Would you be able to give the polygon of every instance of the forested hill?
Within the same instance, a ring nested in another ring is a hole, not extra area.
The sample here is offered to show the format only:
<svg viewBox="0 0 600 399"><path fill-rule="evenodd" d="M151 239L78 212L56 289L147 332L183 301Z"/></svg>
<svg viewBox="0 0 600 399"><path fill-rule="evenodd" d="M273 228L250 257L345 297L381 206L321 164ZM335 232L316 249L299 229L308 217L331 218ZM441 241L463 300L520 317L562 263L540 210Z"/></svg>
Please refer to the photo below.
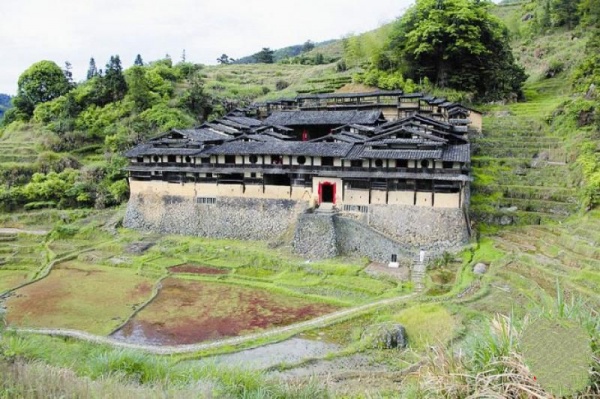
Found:
<svg viewBox="0 0 600 399"><path fill-rule="evenodd" d="M314 50L316 51L332 43L336 42L336 40L331 40L315 43L307 39L306 43L289 46L279 49L272 50L267 47L254 54L240 57L234 60L230 60L231 63L238 64L251 64L263 62L272 63L282 62L291 63L302 63L302 54L308 53ZM219 62L224 61L220 57ZM330 59L330 61L334 61L334 59Z"/></svg>
<svg viewBox="0 0 600 399"><path fill-rule="evenodd" d="M486 109L489 102L504 103L531 99L541 95L535 88L544 85L561 88L561 97L548 93L550 107L542 123L560 123L578 132L579 141L571 143L571 158L580 161L582 205L592 208L600 202L600 164L592 133L600 124L597 88L600 83L597 28L599 2L590 0L536 0L500 6L478 0L445 0L441 9L437 0L417 0L415 5L397 20L374 31L313 48L310 42L303 44L300 55L274 63L233 64L228 56L221 65L209 67L168 58L147 62L138 56L133 67L124 70L118 55L111 57L102 69L92 57L85 81L74 82L68 69L63 70L54 61L38 61L22 73L13 108L5 113L0 130L3 147L20 149L0 157L0 207L7 210L45 206L70 207L102 207L118 204L127 199L128 191L122 168L126 161L119 155L135 143L171 128L188 128L252 101L289 97L304 93L382 89L401 89L407 92L426 92ZM290 46L288 54L298 50L298 46Z"/></svg>
<svg viewBox="0 0 600 399"><path fill-rule="evenodd" d="M11 96L10 96L6 94L0 93L0 119L1 119L6 110L11 107Z"/></svg>

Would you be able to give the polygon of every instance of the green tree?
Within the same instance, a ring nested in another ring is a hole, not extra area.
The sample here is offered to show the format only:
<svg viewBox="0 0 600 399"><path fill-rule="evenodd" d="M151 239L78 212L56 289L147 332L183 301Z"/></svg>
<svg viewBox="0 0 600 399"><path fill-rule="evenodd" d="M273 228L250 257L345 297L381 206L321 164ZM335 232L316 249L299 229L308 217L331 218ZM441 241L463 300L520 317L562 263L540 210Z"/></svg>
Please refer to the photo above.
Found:
<svg viewBox="0 0 600 399"><path fill-rule="evenodd" d="M389 49L402 66L406 76L416 81L427 78L440 87L447 87L476 93L480 99L488 100L506 97L510 93L520 93L522 84L526 77L524 70L515 63L509 44L508 30L499 20L488 12L491 3L487 1L473 0L417 0L416 4L399 20L391 37Z"/></svg>
<svg viewBox="0 0 600 399"><path fill-rule="evenodd" d="M254 59L255 59L257 63L273 63L274 61L274 51L269 48L263 48L262 50L254 55Z"/></svg>
<svg viewBox="0 0 600 399"><path fill-rule="evenodd" d="M220 64L229 64L233 61L232 60L227 54L222 54L218 59L217 57L217 62Z"/></svg>
<svg viewBox="0 0 600 399"><path fill-rule="evenodd" d="M188 89L184 92L179 101L180 106L192 113L198 122L206 119L208 115L210 115L213 110L210 97L204 92L204 88L202 80L196 76L189 80L190 84Z"/></svg>
<svg viewBox="0 0 600 399"><path fill-rule="evenodd" d="M143 66L144 64L144 63L140 54L137 54L137 55L134 61L134 66Z"/></svg>
<svg viewBox="0 0 600 399"><path fill-rule="evenodd" d="M315 44L310 40L307 40L302 46L301 52L307 52L312 50L315 48Z"/></svg>
<svg viewBox="0 0 600 399"><path fill-rule="evenodd" d="M15 108L27 117L32 117L36 105L56 98L68 92L71 88L68 81L60 67L54 62L45 60L34 64L21 74L18 80L18 87L17 94L13 101Z"/></svg>
<svg viewBox="0 0 600 399"><path fill-rule="evenodd" d="M96 65L94 57L90 58L89 65L87 73L87 80L89 80L98 75L98 71Z"/></svg>
<svg viewBox="0 0 600 399"><path fill-rule="evenodd" d="M566 26L569 30L576 26L579 21L579 16L578 12L579 0L554 0L552 6L552 10L554 22L555 26Z"/></svg>
<svg viewBox="0 0 600 399"><path fill-rule="evenodd" d="M142 66L133 66L128 72L127 76L128 86L128 94L134 102L136 111L140 112L151 107L155 99L159 96L152 92L144 69Z"/></svg>
<svg viewBox="0 0 600 399"><path fill-rule="evenodd" d="M107 64L104 79L104 83L106 87L108 95L112 101L117 101L122 99L125 95L127 91L127 84L124 75L120 59L118 55L111 56L109 63Z"/></svg>

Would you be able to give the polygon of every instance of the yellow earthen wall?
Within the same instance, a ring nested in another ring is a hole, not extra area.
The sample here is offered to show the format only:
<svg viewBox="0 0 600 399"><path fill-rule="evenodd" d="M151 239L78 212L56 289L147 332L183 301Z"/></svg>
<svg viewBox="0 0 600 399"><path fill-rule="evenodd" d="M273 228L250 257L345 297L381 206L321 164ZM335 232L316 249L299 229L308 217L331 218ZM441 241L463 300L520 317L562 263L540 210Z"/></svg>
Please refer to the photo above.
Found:
<svg viewBox="0 0 600 399"><path fill-rule="evenodd" d="M432 193L428 192L417 192L416 203L417 206L431 207L432 205Z"/></svg>
<svg viewBox="0 0 600 399"><path fill-rule="evenodd" d="M459 201L460 193L434 193L434 207L439 208L459 208Z"/></svg>
<svg viewBox="0 0 600 399"><path fill-rule="evenodd" d="M371 204L386 204L386 192L383 190L371 190Z"/></svg>
<svg viewBox="0 0 600 399"><path fill-rule="evenodd" d="M343 203L350 205L369 205L369 190L365 189L364 190L358 189L347 189L344 193L344 198Z"/></svg>
<svg viewBox="0 0 600 399"><path fill-rule="evenodd" d="M388 194L388 204L393 205L414 205L414 191L390 191Z"/></svg>

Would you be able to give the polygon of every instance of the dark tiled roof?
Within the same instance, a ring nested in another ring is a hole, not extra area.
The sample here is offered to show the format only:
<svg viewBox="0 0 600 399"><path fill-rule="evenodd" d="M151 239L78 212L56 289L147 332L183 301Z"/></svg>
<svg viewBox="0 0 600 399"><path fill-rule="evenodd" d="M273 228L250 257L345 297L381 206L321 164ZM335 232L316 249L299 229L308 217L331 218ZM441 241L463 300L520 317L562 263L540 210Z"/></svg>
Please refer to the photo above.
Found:
<svg viewBox="0 0 600 399"><path fill-rule="evenodd" d="M425 146L443 146L444 144L443 142L424 139L425 138L411 139L405 139L387 138L382 139L370 140L366 143L371 146L376 145L392 145L396 144L403 145Z"/></svg>
<svg viewBox="0 0 600 399"><path fill-rule="evenodd" d="M470 144L464 144L462 145L458 145L448 146L444 151L442 157L442 161L463 162L467 163L470 162Z"/></svg>
<svg viewBox="0 0 600 399"><path fill-rule="evenodd" d="M356 110L350 110L346 111L285 111L273 112L265 121L266 124L275 125L292 126L315 125L335 125L358 124L364 124L371 125L376 123L382 116L382 112L379 110L360 111Z"/></svg>
<svg viewBox="0 0 600 399"><path fill-rule="evenodd" d="M439 159L442 155L442 149L435 150L401 149L372 149L367 145L356 145L346 157L346 159L403 159L410 160L433 159Z"/></svg>
<svg viewBox="0 0 600 399"><path fill-rule="evenodd" d="M192 141L198 142L215 141L223 141L228 139L232 136L221 132L217 132L213 130L203 128L194 129L176 130L178 132L189 138Z"/></svg>
<svg viewBox="0 0 600 399"><path fill-rule="evenodd" d="M283 141L280 139L267 134L244 134L231 139L227 141L230 142L234 142L239 141L237 142L246 141L262 142L273 141Z"/></svg>
<svg viewBox="0 0 600 399"><path fill-rule="evenodd" d="M238 116L227 116L222 119L229 120L230 120L241 125L244 125L250 127L254 127L261 126L263 125L262 121L253 118Z"/></svg>
<svg viewBox="0 0 600 399"><path fill-rule="evenodd" d="M155 155L194 155L198 154L203 150L196 148L185 148L163 147L156 147L149 144L141 144L125 152L124 156L128 158L132 158L146 155L150 156Z"/></svg>
<svg viewBox="0 0 600 399"><path fill-rule="evenodd" d="M221 132L229 134L233 134L240 133L239 130L228 126L223 125L218 123L218 119L217 121L210 122L206 122L200 127L208 128Z"/></svg>
<svg viewBox="0 0 600 399"><path fill-rule="evenodd" d="M310 142L323 142L332 140L341 142L350 143L365 142L366 137L355 134L352 134L348 132L338 132L340 133L329 134L316 139L310 140Z"/></svg>
<svg viewBox="0 0 600 399"><path fill-rule="evenodd" d="M346 98L360 98L378 96L398 96L403 95L403 90L394 90L390 91L382 90L378 90L378 91L358 93L336 93L316 94L298 95L297 98L298 100L311 99L323 99Z"/></svg>
<svg viewBox="0 0 600 399"><path fill-rule="evenodd" d="M301 142L269 141L271 142L228 142L218 146L213 147L204 151L203 154L210 155L297 155L316 156L343 157L352 149L352 144L340 143L323 143Z"/></svg>

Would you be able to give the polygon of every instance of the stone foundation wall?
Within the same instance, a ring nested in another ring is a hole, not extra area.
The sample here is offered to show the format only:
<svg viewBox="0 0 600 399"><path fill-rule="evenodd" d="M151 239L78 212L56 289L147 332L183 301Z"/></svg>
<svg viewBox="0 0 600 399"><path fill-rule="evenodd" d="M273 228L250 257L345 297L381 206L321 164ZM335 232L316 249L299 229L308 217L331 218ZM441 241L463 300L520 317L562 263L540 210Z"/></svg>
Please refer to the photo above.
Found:
<svg viewBox="0 0 600 399"><path fill-rule="evenodd" d="M409 247L421 248L436 252L459 247L468 242L468 232L462 209L421 207L396 205L369 205L368 225Z"/></svg>
<svg viewBox="0 0 600 399"><path fill-rule="evenodd" d="M409 259L413 258L418 254L418 250L407 247L389 238L358 221L345 217L335 216L334 219L335 230L337 239L337 248L340 254L347 255L357 254L368 257L370 260L387 263L391 261L391 254L396 254L400 260L402 258Z"/></svg>
<svg viewBox="0 0 600 399"><path fill-rule="evenodd" d="M338 250L336 232L333 216L325 214L304 214L299 216L296 226L294 238L292 245L295 252L309 258L326 258L338 256Z"/></svg>
<svg viewBox="0 0 600 399"><path fill-rule="evenodd" d="M160 232L207 237L240 239L247 240L269 240L278 238L296 222L298 215L305 211L305 202L289 200L269 199L247 199L228 197L217 198L215 204L198 204L194 197L172 196L147 193L140 194L132 194L126 212L124 223L124 227Z"/></svg>

